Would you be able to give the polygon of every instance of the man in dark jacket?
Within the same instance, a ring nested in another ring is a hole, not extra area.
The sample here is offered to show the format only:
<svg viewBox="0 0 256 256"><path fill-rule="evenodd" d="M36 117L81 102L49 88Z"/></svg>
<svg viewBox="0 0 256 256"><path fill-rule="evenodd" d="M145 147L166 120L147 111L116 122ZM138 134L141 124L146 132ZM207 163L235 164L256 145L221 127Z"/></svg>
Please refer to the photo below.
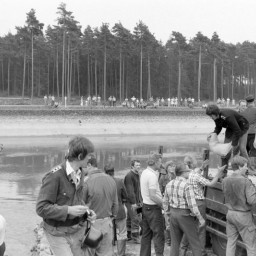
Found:
<svg viewBox="0 0 256 256"><path fill-rule="evenodd" d="M214 120L215 124L215 128L214 133L218 134L221 132L222 128L226 128L225 135L224 143L232 142L232 152L234 156L240 152L241 156L245 157L249 162L249 157L247 153L246 147L247 141L247 133L249 128L249 124L248 120L236 111L231 109L220 109L216 104L209 104L206 109L206 114ZM225 165L228 167L228 162L231 156L231 153L226 156L227 157L222 158L222 166Z"/></svg>
<svg viewBox="0 0 256 256"><path fill-rule="evenodd" d="M94 151L94 146L89 140L81 136L77 136L70 140L68 148L67 160L62 164L54 168L44 176L41 188L38 197L36 207L36 211L39 216L43 218L43 226L46 237L55 256L84 256L84 252L81 248L81 241L86 228L86 226L82 221L82 216L90 209L85 204L83 197L84 175L82 168L87 167L88 154ZM91 213L96 217L94 212L90 210Z"/></svg>
<svg viewBox="0 0 256 256"><path fill-rule="evenodd" d="M127 218L127 228L128 240L132 239L134 243L140 243L139 234L140 234L140 230L141 214L137 210L141 207L142 201L140 186L140 178L139 174L140 166L140 161L138 160L133 160L131 163L131 168L130 172L128 172L124 179L124 182L128 196L127 202L126 205L128 213Z"/></svg>
<svg viewBox="0 0 256 256"><path fill-rule="evenodd" d="M126 218L126 213L124 204L127 200L127 194L125 186L122 180L118 178L114 177L114 167L110 164L109 164L104 167L104 171L113 178L116 183L117 188L118 204L118 213L115 219L114 218L116 231L117 247L117 256L125 256L126 244L127 237Z"/></svg>

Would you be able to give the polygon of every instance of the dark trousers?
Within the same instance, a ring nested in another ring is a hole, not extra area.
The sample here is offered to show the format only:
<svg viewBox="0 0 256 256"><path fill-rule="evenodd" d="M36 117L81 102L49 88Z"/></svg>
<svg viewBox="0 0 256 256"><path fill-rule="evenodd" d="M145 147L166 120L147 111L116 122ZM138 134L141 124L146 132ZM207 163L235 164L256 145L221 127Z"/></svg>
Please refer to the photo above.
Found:
<svg viewBox="0 0 256 256"><path fill-rule="evenodd" d="M206 255L205 249L206 237L206 224L205 226L198 228L198 233L202 248L203 254L204 255ZM198 208L202 216L206 221L206 204L205 200L196 200ZM189 242L186 236L185 234L182 239L180 249L185 252L188 250Z"/></svg>
<svg viewBox="0 0 256 256"><path fill-rule="evenodd" d="M246 149L249 156L250 156L252 152L255 154L255 149L253 145L255 138L255 134L248 134L247 141Z"/></svg>
<svg viewBox="0 0 256 256"><path fill-rule="evenodd" d="M246 149L247 141L247 135L248 135L247 131L244 131L244 134L239 138L237 147L233 150L233 152L234 156L238 154L240 151L240 155L248 160L248 165L250 168L250 160ZM229 153L226 157L222 158L222 166L226 164L227 165L226 170L228 167L228 162L231 156L231 153ZM232 141L232 136L230 136L230 132L226 132L225 136L224 143L228 143Z"/></svg>
<svg viewBox="0 0 256 256"><path fill-rule="evenodd" d="M142 235L140 252L140 256L150 256L151 254L151 240L153 239L155 251L156 256L163 256L165 240L164 233L164 219L162 213L162 211L160 207L156 205L151 205L143 204L142 211Z"/></svg>
<svg viewBox="0 0 256 256"><path fill-rule="evenodd" d="M188 209L177 209L171 208L170 211L170 225L171 241L171 245L170 256L178 256L179 254L179 249L182 238L184 234L185 234L191 247L192 252L194 256L202 256L202 249L199 237L198 230L198 222L195 218L190 215L191 213L192 212Z"/></svg>

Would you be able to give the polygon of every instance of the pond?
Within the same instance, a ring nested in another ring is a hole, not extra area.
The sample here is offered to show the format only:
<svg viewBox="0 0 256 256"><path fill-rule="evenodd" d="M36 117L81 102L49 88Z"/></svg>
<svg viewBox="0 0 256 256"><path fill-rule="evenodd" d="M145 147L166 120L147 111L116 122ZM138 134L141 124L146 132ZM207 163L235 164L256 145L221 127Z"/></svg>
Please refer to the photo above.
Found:
<svg viewBox="0 0 256 256"><path fill-rule="evenodd" d="M26 256L31 255L30 250L35 243L34 228L42 219L36 215L35 208L36 201L42 178L46 172L56 165L62 162L65 156L66 149L69 138L65 137L38 137L2 138L1 143L4 143L4 150L0 158L0 201L1 209L0 213L6 218L7 222L6 244L7 248L6 255L11 256ZM164 157L164 161L172 159L173 160L182 161L185 154L191 154L196 156L199 162L202 160L203 149L208 147L204 135L172 135L168 136L153 136L91 137L96 149L96 154L99 168L101 168L108 162L112 162L115 168L116 176L123 177L129 168L132 159L140 159L142 164L142 168L145 168L148 155L152 152L156 152L161 144L163 147ZM216 167L218 160L216 157L211 157L210 165Z"/></svg>

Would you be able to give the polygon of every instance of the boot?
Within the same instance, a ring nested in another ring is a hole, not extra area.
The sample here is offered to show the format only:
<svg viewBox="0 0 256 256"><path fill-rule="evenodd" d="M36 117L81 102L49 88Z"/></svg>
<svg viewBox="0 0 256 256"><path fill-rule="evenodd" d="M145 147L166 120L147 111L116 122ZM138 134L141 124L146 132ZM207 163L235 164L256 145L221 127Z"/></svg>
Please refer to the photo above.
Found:
<svg viewBox="0 0 256 256"><path fill-rule="evenodd" d="M125 256L126 246L126 240L117 240L117 256Z"/></svg>
<svg viewBox="0 0 256 256"><path fill-rule="evenodd" d="M131 233L132 242L137 243L135 244L140 244L140 237L139 232L135 232Z"/></svg>

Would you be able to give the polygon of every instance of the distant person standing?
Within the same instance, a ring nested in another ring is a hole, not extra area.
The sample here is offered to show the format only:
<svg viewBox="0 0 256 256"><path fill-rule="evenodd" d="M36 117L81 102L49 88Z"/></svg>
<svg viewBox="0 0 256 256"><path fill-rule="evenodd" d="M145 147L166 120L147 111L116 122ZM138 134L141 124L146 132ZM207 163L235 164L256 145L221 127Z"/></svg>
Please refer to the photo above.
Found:
<svg viewBox="0 0 256 256"><path fill-rule="evenodd" d="M117 215L114 220L115 221L117 238L117 256L125 256L126 246L127 235L126 220L126 213L124 204L127 200L127 194L125 186L122 180L118 178L114 177L114 168L111 164L107 164L104 168L105 173L109 175L113 178L116 183L117 188L118 204L118 211Z"/></svg>
<svg viewBox="0 0 256 256"><path fill-rule="evenodd" d="M54 106L55 104L55 98L52 94L51 99L51 106Z"/></svg>
<svg viewBox="0 0 256 256"><path fill-rule="evenodd" d="M227 243L226 252L226 256L234 256L236 253L236 244L239 236L241 236L242 240L245 244L247 252L247 256L256 256L256 227L253 216L252 211L251 213L252 205L256 205L256 189L252 182L245 176L248 170L247 165L247 159L240 156L235 156L231 161L233 172L230 176L223 179L222 185L225 201L225 205L227 206L228 210L226 217L227 220L226 225Z"/></svg>
<svg viewBox="0 0 256 256"><path fill-rule="evenodd" d="M46 94L44 97L44 105L47 106L48 104L48 98Z"/></svg>
<svg viewBox="0 0 256 256"><path fill-rule="evenodd" d="M0 256L4 256L5 250L6 249L5 240L6 225L6 221L5 219L1 214L0 216Z"/></svg>
<svg viewBox="0 0 256 256"><path fill-rule="evenodd" d="M165 239L164 234L164 218L162 212L163 204L162 197L158 181L159 173L162 163L162 154L151 154L148 160L148 166L142 173L140 181L142 198L143 198L142 215L142 235L140 252L140 256L147 256L151 255L151 240L153 240L155 251L156 256L163 256L164 250Z"/></svg>

